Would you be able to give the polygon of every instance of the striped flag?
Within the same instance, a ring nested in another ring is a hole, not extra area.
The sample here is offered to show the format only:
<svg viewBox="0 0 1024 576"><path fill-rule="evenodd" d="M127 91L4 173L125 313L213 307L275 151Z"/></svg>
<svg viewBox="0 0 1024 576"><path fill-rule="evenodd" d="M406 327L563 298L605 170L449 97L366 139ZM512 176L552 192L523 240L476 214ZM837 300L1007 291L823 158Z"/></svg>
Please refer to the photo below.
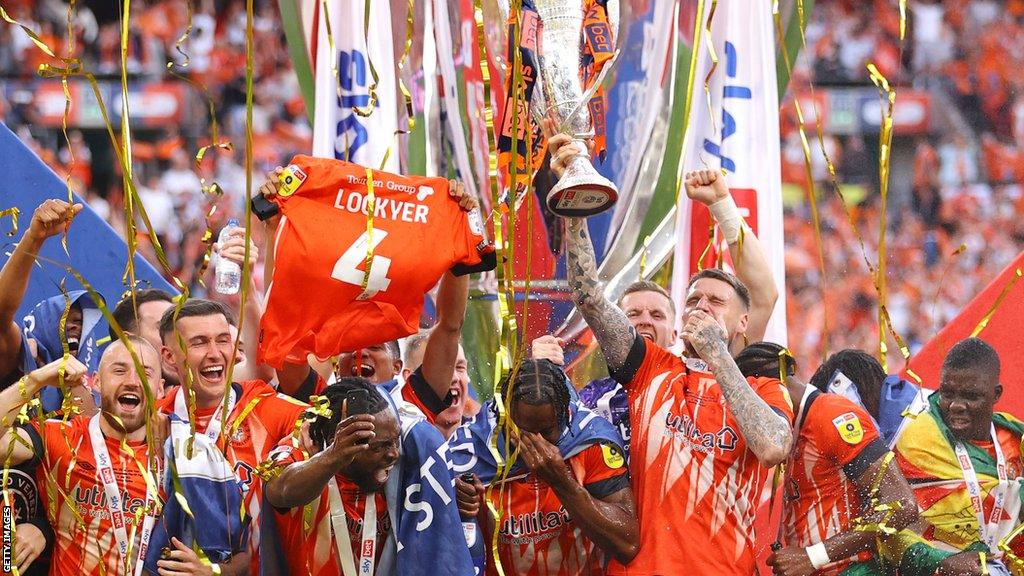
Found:
<svg viewBox="0 0 1024 576"><path fill-rule="evenodd" d="M733 196L740 211L763 245L780 295L764 339L782 344L786 342L782 207L780 172L779 110L773 19L770 0L746 0L719 4L712 20L710 37L704 30L697 51L693 100L684 141L683 171L707 168L724 169ZM677 247L674 257L672 295L676 302L683 302L689 276L700 268L713 267L721 253L728 259L726 243L717 231L715 240L703 261L699 261L709 244L708 229L711 215L703 205L694 205L681 191L677 219ZM712 42L719 61L711 76L709 95L704 92L703 83L713 65L707 42ZM701 23L705 25L712 3L705 2Z"/></svg>

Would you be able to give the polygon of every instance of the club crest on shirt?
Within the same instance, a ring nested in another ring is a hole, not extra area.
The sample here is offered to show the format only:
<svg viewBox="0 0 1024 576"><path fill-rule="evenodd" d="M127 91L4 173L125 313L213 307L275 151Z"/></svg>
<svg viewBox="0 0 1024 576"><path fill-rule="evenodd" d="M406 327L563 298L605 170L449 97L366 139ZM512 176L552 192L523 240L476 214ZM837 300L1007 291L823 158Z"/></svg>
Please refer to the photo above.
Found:
<svg viewBox="0 0 1024 576"><path fill-rule="evenodd" d="M231 431L231 435L230 439L232 444L237 445L244 444L248 439L248 433L245 426L237 426Z"/></svg>
<svg viewBox="0 0 1024 576"><path fill-rule="evenodd" d="M835 427L844 441L849 444L858 444L863 438L864 432L858 417L852 412L847 412L833 419L832 422Z"/></svg>

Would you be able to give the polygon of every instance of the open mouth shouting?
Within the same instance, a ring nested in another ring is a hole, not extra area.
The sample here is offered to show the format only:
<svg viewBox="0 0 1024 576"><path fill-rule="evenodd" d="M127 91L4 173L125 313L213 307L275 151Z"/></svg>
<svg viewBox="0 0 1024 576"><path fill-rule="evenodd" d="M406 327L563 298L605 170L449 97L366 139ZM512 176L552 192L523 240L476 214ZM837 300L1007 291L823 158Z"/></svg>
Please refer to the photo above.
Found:
<svg viewBox="0 0 1024 576"><path fill-rule="evenodd" d="M199 377L203 384L212 385L222 384L224 379L225 371L225 366L222 364L213 364L200 369L199 373Z"/></svg>
<svg viewBox="0 0 1024 576"><path fill-rule="evenodd" d="M118 406L122 413L132 413L138 410L142 403L142 397L141 392L133 391L126 391L121 393L116 397Z"/></svg>
<svg viewBox="0 0 1024 576"><path fill-rule="evenodd" d="M394 466L394 462L392 462L385 467L379 468L374 472L373 477L375 482L379 485L385 484Z"/></svg>
<svg viewBox="0 0 1024 576"><path fill-rule="evenodd" d="M376 373L375 367L369 364L365 363L358 364L358 371L355 375L359 376L364 378L371 379Z"/></svg>

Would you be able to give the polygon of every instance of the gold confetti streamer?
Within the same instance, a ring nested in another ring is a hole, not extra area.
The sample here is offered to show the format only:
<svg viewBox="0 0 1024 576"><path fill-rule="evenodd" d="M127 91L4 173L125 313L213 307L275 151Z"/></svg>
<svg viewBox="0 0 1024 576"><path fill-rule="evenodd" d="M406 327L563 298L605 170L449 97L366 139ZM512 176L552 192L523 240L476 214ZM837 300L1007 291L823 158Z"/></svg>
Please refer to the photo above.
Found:
<svg viewBox="0 0 1024 576"><path fill-rule="evenodd" d="M1004 288L991 307L974 329L971 334L972 337L977 337L988 325L991 319L1002 304L1005 298L1020 279L1022 275L1022 269L1017 268L1014 273L1010 281Z"/></svg>
<svg viewBox="0 0 1024 576"><path fill-rule="evenodd" d="M814 231L815 241L818 253L818 262L821 275L821 289L823 296L827 291L827 271L825 265L820 216L817 204L816 189L813 176L811 152L806 132L806 125L799 98L794 98L793 102L798 121L798 131L804 156L805 180ZM785 48L785 37L782 27L778 0L773 0L772 11L777 40L783 47L781 52L787 73L792 76L792 65L788 52ZM829 313L828 306L824 306L822 310L823 314L822 344L822 360L827 359L829 347ZM802 0L797 0L797 7L800 21L801 43L805 47ZM820 116L815 109L815 115L820 126ZM812 98L814 93L813 83L811 84ZM832 165L827 159L826 154L827 164ZM823 136L819 132L819 139ZM824 144L822 150L824 154Z"/></svg>
<svg viewBox="0 0 1024 576"><path fill-rule="evenodd" d="M11 230L4 234L8 237L14 237L17 233L19 229L19 225L20 209L16 207L12 207L4 210L0 210L0 218L10 217L11 221Z"/></svg>
<svg viewBox="0 0 1024 576"><path fill-rule="evenodd" d="M885 97L887 104L879 137L880 150L879 155L880 213L878 255L876 278L879 306L879 360L884 371L888 372L887 349L886 337L889 324L889 317L884 311L887 301L887 254L886 249L887 227L887 204L893 129L893 119L896 91L872 62L867 67L870 79Z"/></svg>

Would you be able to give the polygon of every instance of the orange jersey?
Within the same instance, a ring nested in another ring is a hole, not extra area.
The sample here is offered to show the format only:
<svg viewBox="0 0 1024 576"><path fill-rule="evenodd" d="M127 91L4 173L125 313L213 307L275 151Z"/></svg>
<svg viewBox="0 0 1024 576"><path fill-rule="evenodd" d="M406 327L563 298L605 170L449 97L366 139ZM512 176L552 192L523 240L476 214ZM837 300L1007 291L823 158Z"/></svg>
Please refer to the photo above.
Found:
<svg viewBox="0 0 1024 576"><path fill-rule="evenodd" d="M533 474L529 474L507 481L501 494L504 500L502 524L498 536L500 560L506 574L518 576L598 576L604 574L604 553L583 535L561 503L553 488ZM594 444L568 460L567 464L576 480L595 498L601 499L629 487L628 470L618 449L599 444ZM492 560L487 565L487 575L498 574ZM496 499L499 492L497 488L494 492Z"/></svg>
<svg viewBox="0 0 1024 576"><path fill-rule="evenodd" d="M270 452L282 440L297 430L296 424L308 406L277 392L273 387L260 379L232 384L232 388L238 397L224 424L222 432L230 434L227 455L245 492L244 501L247 512L252 519L250 545L253 556L254 575L258 567L259 525L261 508L263 500L263 483L255 473L258 466L267 459ZM219 407L195 410L196 433L204 433L216 412L222 409ZM159 410L173 414L176 395L181 393L181 387L171 388L158 403Z"/></svg>
<svg viewBox="0 0 1024 576"><path fill-rule="evenodd" d="M410 335L417 331L424 297L446 271L457 265L476 267L490 251L483 235L483 225L478 212L466 213L450 195L448 181L440 178L408 177L373 170L375 210L368 209L367 169L344 161L296 156L285 172L277 199L283 216L276 236L274 277L261 323L259 361L279 368L288 357L303 362L309 352L321 358ZM373 249L370 274L365 274L368 250ZM373 215L372 232L368 231L368 212Z"/></svg>
<svg viewBox="0 0 1024 576"><path fill-rule="evenodd" d="M747 447L719 386L702 361L681 358L637 335L625 366L612 375L627 388L632 434L630 441L630 471L640 526L640 544L638 556L626 567L612 559L607 573L649 576L668 576L679 574L682 567L695 574L738 575L749 576L755 569L753 522L770 473ZM749 378L749 384L764 401L789 422L793 419L787 392L777 379Z"/></svg>
<svg viewBox="0 0 1024 576"><path fill-rule="evenodd" d="M863 514L862 503L855 482L871 465L888 452L886 444L881 440L875 423L862 407L839 395L822 393L809 387L797 415L797 437L795 446L786 465L785 522L787 546L809 547L851 529L851 520ZM814 574L837 574L848 564L840 563Z"/></svg>
<svg viewBox="0 0 1024 576"><path fill-rule="evenodd" d="M415 406L430 424L435 424L438 415L451 405L452 399L450 394L440 399L422 374L422 367L415 370L401 387L400 393L403 400Z"/></svg>
<svg viewBox="0 0 1024 576"><path fill-rule="evenodd" d="M56 535L50 574L54 576L88 576L126 573L125 560L119 552L104 485L98 477L97 462L90 438L89 417L77 416L69 421L49 420L42 424L34 423L29 433L41 436L45 451L40 461L41 473L45 481L48 500L45 504L49 520ZM123 516L129 537L135 531L130 560L133 568L140 546L142 515L136 518L136 512L146 504L147 484L139 467L147 467L148 449L146 442L129 442L128 446L134 453L134 457L122 452L120 440L105 438L106 449L111 461L115 481L120 490Z"/></svg>
<svg viewBox="0 0 1024 576"><path fill-rule="evenodd" d="M290 575L336 576L342 572L332 525L328 491L326 486L320 496L307 505L312 514L308 531L304 528L305 521L303 517L306 507L296 508L286 512L280 511L275 512L280 545ZM367 497L358 487L340 475L335 476L344 508L354 562L358 568ZM383 545L391 531L390 518L383 493L376 493L374 497L377 517L375 560L379 560ZM284 442L271 454L274 461L282 467L306 459L306 453L289 443Z"/></svg>

